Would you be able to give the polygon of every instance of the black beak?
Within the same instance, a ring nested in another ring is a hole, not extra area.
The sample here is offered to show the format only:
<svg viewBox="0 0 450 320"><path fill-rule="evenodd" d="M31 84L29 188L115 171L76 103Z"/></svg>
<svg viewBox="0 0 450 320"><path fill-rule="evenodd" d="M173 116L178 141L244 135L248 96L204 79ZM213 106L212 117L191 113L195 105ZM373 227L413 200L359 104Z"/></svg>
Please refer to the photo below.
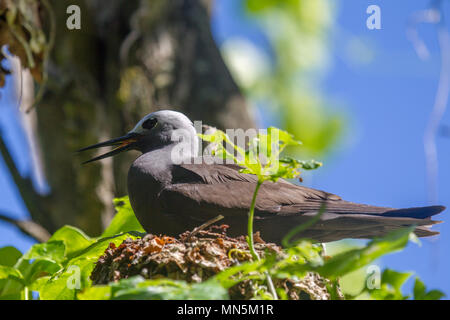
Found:
<svg viewBox="0 0 450 320"><path fill-rule="evenodd" d="M142 136L142 135L135 133L128 133L126 135L103 142L92 145L81 149L76 152L80 152L107 146L114 146L115 148L109 152L89 160L82 163L84 164L103 159L108 157L113 156L122 152L132 149L133 147Z"/></svg>

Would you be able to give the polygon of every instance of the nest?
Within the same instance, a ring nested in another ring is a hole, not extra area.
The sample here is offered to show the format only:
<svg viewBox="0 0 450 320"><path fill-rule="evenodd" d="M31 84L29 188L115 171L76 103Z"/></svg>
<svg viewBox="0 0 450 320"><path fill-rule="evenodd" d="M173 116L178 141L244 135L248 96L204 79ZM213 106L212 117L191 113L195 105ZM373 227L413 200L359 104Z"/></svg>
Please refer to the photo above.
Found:
<svg viewBox="0 0 450 320"><path fill-rule="evenodd" d="M186 232L177 239L171 237L148 234L140 239L133 240L129 238L118 246L111 243L97 262L90 278L94 284L103 284L138 275L148 279L167 278L191 282L201 282L234 265L252 260L245 237L230 238L226 234L227 225L221 226L212 226L207 230L203 230L196 232ZM289 299L296 300L309 300L330 299L330 295L327 290L327 280L314 273L308 273L305 277L299 280L287 279L274 279L275 287L284 289ZM250 299L255 297L256 288L255 283L250 280L245 280L229 289L230 299ZM274 254L281 259L284 254L281 247L271 243L265 243L257 233L254 238L256 250L262 258L268 254Z"/></svg>

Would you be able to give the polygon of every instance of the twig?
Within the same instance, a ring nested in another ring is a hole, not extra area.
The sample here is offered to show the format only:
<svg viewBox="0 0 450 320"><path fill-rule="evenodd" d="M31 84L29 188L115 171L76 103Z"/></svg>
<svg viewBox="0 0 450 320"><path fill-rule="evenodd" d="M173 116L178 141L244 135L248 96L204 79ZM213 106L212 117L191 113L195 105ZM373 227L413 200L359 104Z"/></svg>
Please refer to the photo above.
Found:
<svg viewBox="0 0 450 320"><path fill-rule="evenodd" d="M187 240L189 240L189 239L200 231L217 222L218 221L222 220L225 217L222 215L218 215L218 216L214 218L209 220L198 227L194 228L194 230L188 235Z"/></svg>
<svg viewBox="0 0 450 320"><path fill-rule="evenodd" d="M251 255L258 262L260 258L254 247L253 228L254 212L256 205L256 199L259 189L264 182L258 179L254 192L250 208L248 215L248 230L247 241ZM278 300L278 296L276 290L269 272L265 270L264 274L266 277L268 287L271 294L274 300Z"/></svg>
<svg viewBox="0 0 450 320"><path fill-rule="evenodd" d="M7 222L14 225L23 233L31 237L40 242L46 242L51 236L49 232L45 228L33 221L29 220L20 220L9 217L8 215L0 214L0 220Z"/></svg>
<svg viewBox="0 0 450 320"><path fill-rule="evenodd" d="M263 182L262 182L258 179L253 195L253 196L250 208L248 215L248 231L247 240L249 247L250 252L254 259L258 261L260 260L260 258L254 247L253 228L254 211L256 204L256 199L258 192L258 191L261 186Z"/></svg>
<svg viewBox="0 0 450 320"><path fill-rule="evenodd" d="M20 174L4 140L2 132L0 129L0 152L15 183L19 189L22 194L22 192L29 193L35 193L32 184L31 180L28 178L23 178Z"/></svg>
<svg viewBox="0 0 450 320"><path fill-rule="evenodd" d="M41 217L47 227L52 225L51 220L44 218L47 216L43 209L42 201L45 197L38 194L35 190L32 183L31 179L28 177L22 177L7 147L5 142L0 127L0 154L3 158L10 174L11 174L13 180L15 185L16 185L25 204L32 217L38 216Z"/></svg>

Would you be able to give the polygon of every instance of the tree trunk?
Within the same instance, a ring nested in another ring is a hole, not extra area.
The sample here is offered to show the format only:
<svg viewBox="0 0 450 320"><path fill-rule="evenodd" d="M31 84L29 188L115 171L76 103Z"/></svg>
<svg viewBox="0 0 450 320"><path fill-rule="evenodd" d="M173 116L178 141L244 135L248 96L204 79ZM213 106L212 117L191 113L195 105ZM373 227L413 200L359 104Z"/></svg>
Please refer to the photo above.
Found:
<svg viewBox="0 0 450 320"><path fill-rule="evenodd" d="M148 0L136 1L114 0L110 1L90 0L76 2L81 7L81 30L69 30L66 26L67 8L74 1L50 0L50 9L45 6L46 1L33 0L41 6L36 6L36 11L49 40L54 31L54 42L48 62L48 77L45 93L34 108L26 116L37 121L27 121L29 128L38 138L38 144L46 178L51 189L48 195L39 195L19 176L14 177L32 218L51 232L65 224L76 225L91 235L97 235L109 221L114 213L112 197L126 194L126 177L128 168L136 154L122 155L85 166L80 165L83 159L74 152L81 147L124 134L144 115L159 109L172 109L182 111L189 117L220 128L250 128L253 124L243 97L226 67L211 35L209 9L210 1L178 0ZM27 66L27 60L13 50L22 59L22 65ZM44 57L39 63L46 62Z"/></svg>

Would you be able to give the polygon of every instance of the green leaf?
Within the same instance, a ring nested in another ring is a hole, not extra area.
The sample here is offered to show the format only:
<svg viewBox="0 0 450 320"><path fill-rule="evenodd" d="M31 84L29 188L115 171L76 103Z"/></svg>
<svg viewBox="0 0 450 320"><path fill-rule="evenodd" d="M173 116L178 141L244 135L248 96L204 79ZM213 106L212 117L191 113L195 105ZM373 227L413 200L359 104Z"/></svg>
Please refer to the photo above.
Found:
<svg viewBox="0 0 450 320"><path fill-rule="evenodd" d="M69 275L64 273L59 277L47 280L47 282L43 283L35 290L39 292L39 298L42 300L74 300L76 296L76 290L68 287L67 284L70 280Z"/></svg>
<svg viewBox="0 0 450 320"><path fill-rule="evenodd" d="M384 269L381 279L381 284L380 288L368 289L363 290L363 294L368 294L371 299L380 300L405 300L409 298L408 294L407 296L403 295L402 291L402 287L404 283L408 280L412 273L403 273L388 269Z"/></svg>
<svg viewBox="0 0 450 320"><path fill-rule="evenodd" d="M128 279L123 279L118 282L111 285L112 289L112 299L119 300L169 300L176 299L177 295L180 295L183 290L188 290L188 286L185 282L168 279L150 280L145 280L140 276L136 276Z"/></svg>
<svg viewBox="0 0 450 320"><path fill-rule="evenodd" d="M56 231L51 237L48 241L62 241L65 246L65 256L69 259L78 253L85 249L90 245L96 241L89 237L83 232L77 228L70 226L64 226Z"/></svg>
<svg viewBox="0 0 450 320"><path fill-rule="evenodd" d="M208 300L223 300L228 299L228 292L225 288L220 285L221 284L213 279L204 282L191 285L190 292L186 293L185 297L180 297L180 299Z"/></svg>
<svg viewBox="0 0 450 320"><path fill-rule="evenodd" d="M65 263L65 268L56 274L38 288L41 299L46 300L52 300L56 299L67 300L71 300L76 298L76 294L80 291L91 286L90 275L95 266L95 264L111 242L117 245L123 242L126 238L131 237L127 234L121 234L119 235L100 239L85 249L78 255Z"/></svg>
<svg viewBox="0 0 450 320"><path fill-rule="evenodd" d="M22 291L14 292L10 293L12 292L2 293L0 291L0 300L9 300L7 301L16 300L24 300L23 297L23 289ZM2 281L1 279L0 282ZM1 289L1 284L0 287Z"/></svg>
<svg viewBox="0 0 450 320"><path fill-rule="evenodd" d="M0 265L0 299L20 299L22 290L25 282L22 275L20 271L13 267L3 266Z"/></svg>
<svg viewBox="0 0 450 320"><path fill-rule="evenodd" d="M367 246L359 249L354 249L337 255L326 261L324 265L318 268L317 271L323 276L332 280L333 280L341 276L356 270L372 262L385 254L400 250L405 247L408 242L409 234L416 228L412 226L404 229L397 230L387 235L386 237L372 240Z"/></svg>
<svg viewBox="0 0 450 320"><path fill-rule="evenodd" d="M424 300L439 300L446 296L444 293L439 290L431 290L425 295Z"/></svg>
<svg viewBox="0 0 450 320"><path fill-rule="evenodd" d="M4 266L8 266L10 267L14 266L19 259L22 255L22 253L17 249L11 246L5 246L7 247L0 248L0 265Z"/></svg>
<svg viewBox="0 0 450 320"><path fill-rule="evenodd" d="M287 132L273 127L267 128L267 134L260 132L252 139L248 142L248 150L244 151L242 146L235 145L223 131L217 130L212 134L208 135L199 134L199 137L208 142L212 142L216 143L216 149L213 155L217 157L221 157L225 159L232 159L237 164L243 167L240 172L248 174L255 174L260 182L269 181L276 181L280 178L285 178L289 179L297 177L300 173L300 169L311 170L320 167L321 163L313 160L309 161L301 161L290 158L280 159L280 153L288 146L298 146L302 142L295 140L293 136ZM227 146L231 146L238 153L238 157L236 157L228 151ZM226 142L226 147L223 143Z"/></svg>
<svg viewBox="0 0 450 320"><path fill-rule="evenodd" d="M30 284L29 285L29 289L36 292L39 292L43 287L51 278L51 276L43 276L36 279Z"/></svg>
<svg viewBox="0 0 450 320"><path fill-rule="evenodd" d="M22 275L19 270L16 269L16 268L5 266L0 265L0 279L7 279L13 277L11 278L23 279Z"/></svg>
<svg viewBox="0 0 450 320"><path fill-rule="evenodd" d="M23 257L24 260L41 259L48 259L52 260L56 262L62 262L65 257L65 247L64 242L59 240L54 240L56 241L51 241L44 243L37 244L33 245L27 253Z"/></svg>
<svg viewBox="0 0 450 320"><path fill-rule="evenodd" d="M236 284L249 278L249 274L257 271L261 271L263 265L265 261L260 259L259 261L247 262L234 266L228 268L215 275L212 279L218 282L222 287L226 288L230 288Z"/></svg>
<svg viewBox="0 0 450 320"><path fill-rule="evenodd" d="M280 5L280 1L276 0L247 0L246 2L245 0L246 8L251 12L259 12L270 9L275 6Z"/></svg>
<svg viewBox="0 0 450 320"><path fill-rule="evenodd" d="M80 294L80 298L93 298L97 297L101 299L106 299L110 297L115 300L182 300L189 299L193 300L220 299L228 299L228 293L226 289L221 286L219 282L213 279L200 283L191 284L181 281L168 279L146 280L140 276L136 276L128 279L123 279L116 283L109 284L112 290L108 291L105 286L95 287L84 294Z"/></svg>
<svg viewBox="0 0 450 320"><path fill-rule="evenodd" d="M418 278L416 278L413 291L414 296L414 300L422 300L426 293L426 288L423 282Z"/></svg>
<svg viewBox="0 0 450 320"><path fill-rule="evenodd" d="M439 300L445 296L446 295L442 292L438 290L432 290L428 292L426 291L426 287L422 281L417 277L415 280L414 288L413 290L414 296L414 300Z"/></svg>
<svg viewBox="0 0 450 320"><path fill-rule="evenodd" d="M382 284L387 284L391 285L395 292L401 293L401 288L405 282L409 279L412 274L413 273L403 273L395 271L390 269L387 269L383 272L381 280Z"/></svg>
<svg viewBox="0 0 450 320"><path fill-rule="evenodd" d="M294 136L286 131L273 127L269 127L268 129L268 133L269 137L272 137L277 138L281 141L286 145L299 145L303 144L299 141L295 140Z"/></svg>
<svg viewBox="0 0 450 320"><path fill-rule="evenodd" d="M303 278L307 272L316 270L320 266L322 266L324 262L321 253L322 249L320 245L314 244L310 241L306 240L301 240L295 247L291 247L286 250L288 257L279 261L273 266L267 266L268 271L269 270L279 278Z"/></svg>
<svg viewBox="0 0 450 320"><path fill-rule="evenodd" d="M95 286L87 288L84 291L77 294L77 298L80 300L109 300L111 297L111 287L109 286Z"/></svg>
<svg viewBox="0 0 450 320"><path fill-rule="evenodd" d="M49 275L52 275L62 269L62 265L52 260L43 258L41 259L37 259L30 264L26 269L24 273L24 277L25 279L26 285L30 285L39 278Z"/></svg>
<svg viewBox="0 0 450 320"><path fill-rule="evenodd" d="M128 196L120 198L114 200L115 205L117 212L107 229L103 232L102 237L108 237L116 235L120 233L132 231L145 232L135 216L130 204Z"/></svg>
<svg viewBox="0 0 450 320"><path fill-rule="evenodd" d="M94 266L92 262L86 259L77 259L76 263L70 263L66 268L49 279L47 282L43 283L38 287L36 289L39 293L41 300L75 300L77 291L83 289L87 284L89 276Z"/></svg>

